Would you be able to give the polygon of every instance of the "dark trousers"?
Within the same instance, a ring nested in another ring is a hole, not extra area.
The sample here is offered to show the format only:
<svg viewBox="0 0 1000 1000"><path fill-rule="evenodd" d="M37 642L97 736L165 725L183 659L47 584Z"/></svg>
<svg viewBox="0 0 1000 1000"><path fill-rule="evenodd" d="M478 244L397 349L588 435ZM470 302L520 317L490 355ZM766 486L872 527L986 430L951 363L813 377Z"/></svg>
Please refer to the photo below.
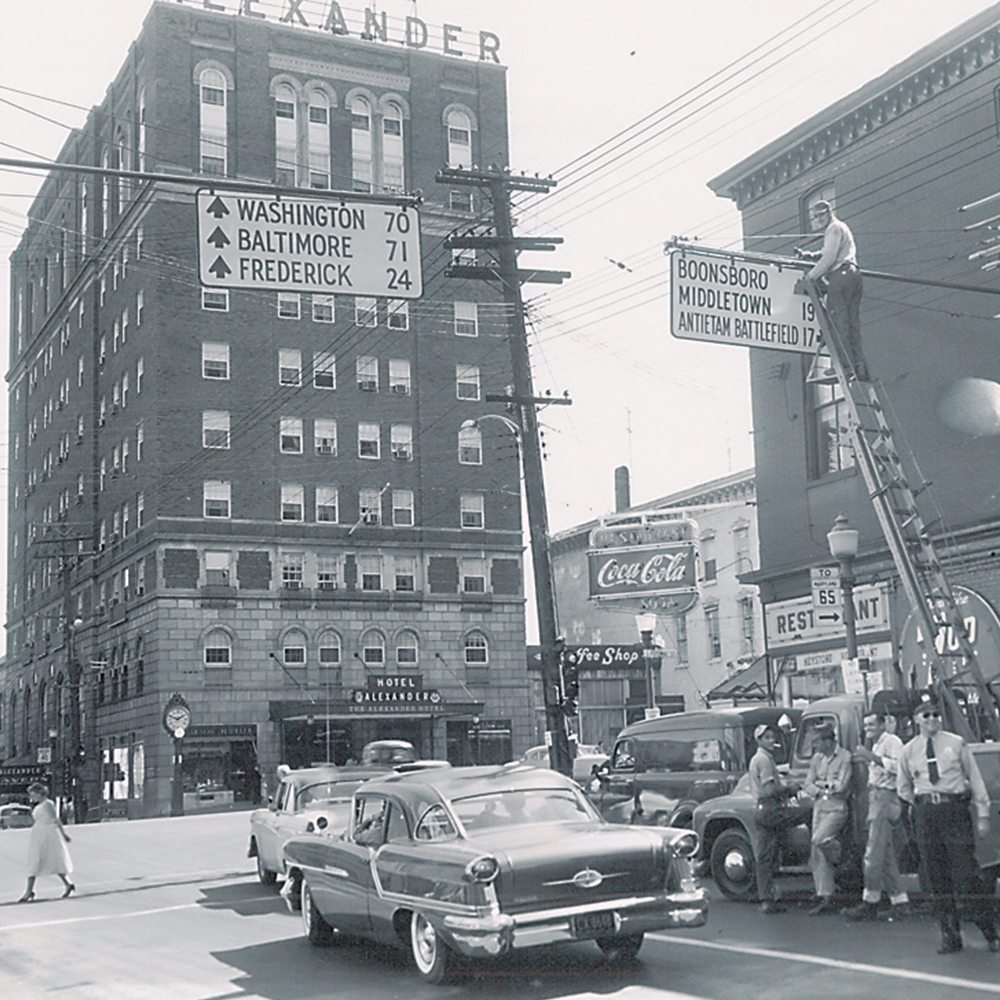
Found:
<svg viewBox="0 0 1000 1000"><path fill-rule="evenodd" d="M765 828L758 825L758 838L755 859L758 896L762 903L776 898L774 883L779 854L779 840L780 830Z"/></svg>
<svg viewBox="0 0 1000 1000"><path fill-rule="evenodd" d="M847 354L847 360L859 378L867 381L868 375L867 366L861 349L860 308L863 290L863 278L856 268L845 270L839 268L826 275L827 286L826 301L828 311Z"/></svg>
<svg viewBox="0 0 1000 1000"><path fill-rule="evenodd" d="M974 836L969 799L961 798L948 800L938 804L917 802L914 808L915 827L920 855L921 881L932 890L934 917L957 932L959 908L978 925L988 940L997 937L993 899L987 895L976 858Z"/></svg>

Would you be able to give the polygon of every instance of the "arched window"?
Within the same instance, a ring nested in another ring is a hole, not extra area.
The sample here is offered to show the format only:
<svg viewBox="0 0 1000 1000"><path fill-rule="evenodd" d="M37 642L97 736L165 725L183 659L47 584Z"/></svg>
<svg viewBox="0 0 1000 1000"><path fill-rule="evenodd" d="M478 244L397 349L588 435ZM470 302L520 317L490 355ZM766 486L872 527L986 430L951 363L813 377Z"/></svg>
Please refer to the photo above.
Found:
<svg viewBox="0 0 1000 1000"><path fill-rule="evenodd" d="M318 645L318 659L321 669L339 666L342 660L342 645L341 638L338 633L332 630L327 630L320 635Z"/></svg>
<svg viewBox="0 0 1000 1000"><path fill-rule="evenodd" d="M471 122L467 113L459 110L452 110L447 115L448 165L452 167L472 168Z"/></svg>
<svg viewBox="0 0 1000 1000"><path fill-rule="evenodd" d="M224 176L227 172L227 86L225 77L219 69L206 68L201 71L199 82L200 96L200 168L202 173Z"/></svg>
<svg viewBox="0 0 1000 1000"><path fill-rule="evenodd" d="M458 436L458 459L461 464L482 465L482 433L479 427L471 425L461 427Z"/></svg>
<svg viewBox="0 0 1000 1000"><path fill-rule="evenodd" d="M352 131L352 190L360 192L370 192L372 188L372 151L371 128L371 106L364 97L355 96L350 103Z"/></svg>
<svg viewBox="0 0 1000 1000"><path fill-rule="evenodd" d="M298 147L296 113L296 95L290 85L282 84L275 89L275 122L276 164L275 169L276 183L282 186L292 187L297 184Z"/></svg>
<svg viewBox="0 0 1000 1000"><path fill-rule="evenodd" d="M203 640L204 670L206 686L219 687L229 687L232 683L232 637L227 630L220 628L213 628L206 633Z"/></svg>
<svg viewBox="0 0 1000 1000"><path fill-rule="evenodd" d="M477 629L466 634L464 642L464 659L466 664L479 665L488 663L488 642L486 636Z"/></svg>
<svg viewBox="0 0 1000 1000"><path fill-rule="evenodd" d="M382 668L385 664L385 637L378 629L369 629L361 637L362 660L366 667L373 668Z"/></svg>
<svg viewBox="0 0 1000 1000"><path fill-rule="evenodd" d="M328 189L330 185L330 157L329 98L323 91L315 90L309 93L308 122L308 150L309 186L318 189Z"/></svg>
<svg viewBox="0 0 1000 1000"><path fill-rule="evenodd" d="M417 633L410 629L405 629L398 634L396 641L396 661L400 668L407 669L415 669L419 660L419 645Z"/></svg>
<svg viewBox="0 0 1000 1000"><path fill-rule="evenodd" d="M404 161L403 112L399 105L391 101L384 108L382 122L382 185L384 190L396 193L404 192Z"/></svg>
<svg viewBox="0 0 1000 1000"><path fill-rule="evenodd" d="M142 635L136 638L135 649L135 693L138 697L144 693L144 641Z"/></svg>

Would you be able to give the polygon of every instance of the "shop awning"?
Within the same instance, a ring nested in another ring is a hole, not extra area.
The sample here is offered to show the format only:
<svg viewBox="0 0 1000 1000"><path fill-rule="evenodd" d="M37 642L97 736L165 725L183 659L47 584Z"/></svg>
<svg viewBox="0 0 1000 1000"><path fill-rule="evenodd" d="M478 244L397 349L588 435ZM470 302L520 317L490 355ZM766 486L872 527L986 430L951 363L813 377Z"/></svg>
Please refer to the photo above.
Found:
<svg viewBox="0 0 1000 1000"><path fill-rule="evenodd" d="M749 665L728 678L707 693L706 699L709 703L722 700L768 701L769 697L767 678L767 658L763 655L753 660Z"/></svg>

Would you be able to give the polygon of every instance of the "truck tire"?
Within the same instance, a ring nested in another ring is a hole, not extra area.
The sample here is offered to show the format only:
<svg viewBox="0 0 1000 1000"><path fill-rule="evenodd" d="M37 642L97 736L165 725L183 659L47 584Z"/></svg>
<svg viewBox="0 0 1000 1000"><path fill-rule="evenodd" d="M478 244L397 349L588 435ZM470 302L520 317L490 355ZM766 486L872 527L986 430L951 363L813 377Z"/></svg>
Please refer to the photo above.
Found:
<svg viewBox="0 0 1000 1000"><path fill-rule="evenodd" d="M756 893L756 869L752 845L748 836L742 827L732 827L723 831L716 839L712 847L710 861L712 875L721 892L730 899L739 900L747 900Z"/></svg>

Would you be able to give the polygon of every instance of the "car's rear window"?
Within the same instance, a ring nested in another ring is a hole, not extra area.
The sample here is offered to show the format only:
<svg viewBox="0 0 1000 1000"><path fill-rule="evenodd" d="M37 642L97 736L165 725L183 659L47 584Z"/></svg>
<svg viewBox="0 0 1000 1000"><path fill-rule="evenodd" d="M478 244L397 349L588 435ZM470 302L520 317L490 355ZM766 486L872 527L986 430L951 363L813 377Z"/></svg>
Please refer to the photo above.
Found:
<svg viewBox="0 0 1000 1000"><path fill-rule="evenodd" d="M467 830L588 820L593 818L581 798L570 789L532 789L501 791L452 800L452 806L456 815Z"/></svg>
<svg viewBox="0 0 1000 1000"><path fill-rule="evenodd" d="M325 782L306 786L298 791L298 808L303 808L316 802L323 801L341 801L350 800L361 782Z"/></svg>
<svg viewBox="0 0 1000 1000"><path fill-rule="evenodd" d="M728 726L703 726L642 734L619 741L614 750L614 769L635 769L640 772L651 771L685 772L702 771L739 771L745 769L740 738L741 733L737 727Z"/></svg>

